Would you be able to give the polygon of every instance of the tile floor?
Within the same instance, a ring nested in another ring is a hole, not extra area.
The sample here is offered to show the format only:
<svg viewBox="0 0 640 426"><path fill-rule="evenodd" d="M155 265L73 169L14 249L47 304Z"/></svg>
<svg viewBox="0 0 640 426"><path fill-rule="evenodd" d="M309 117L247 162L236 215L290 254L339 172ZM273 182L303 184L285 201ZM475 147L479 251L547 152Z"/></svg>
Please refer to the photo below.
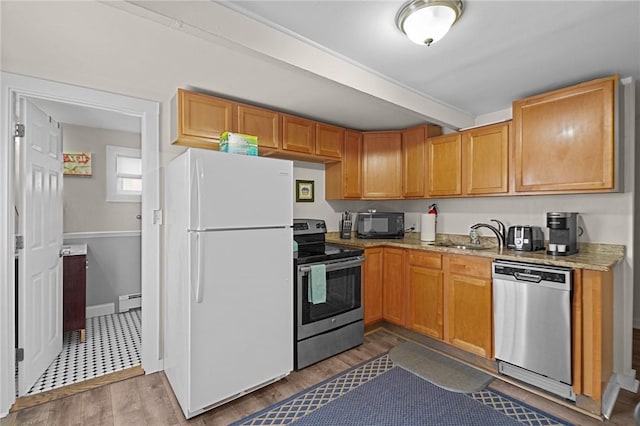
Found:
<svg viewBox="0 0 640 426"><path fill-rule="evenodd" d="M141 309L135 309L128 312L88 318L86 322L86 342L80 343L78 331L64 333L62 351L29 391L26 395L31 395L65 386L135 366L141 364Z"/></svg>

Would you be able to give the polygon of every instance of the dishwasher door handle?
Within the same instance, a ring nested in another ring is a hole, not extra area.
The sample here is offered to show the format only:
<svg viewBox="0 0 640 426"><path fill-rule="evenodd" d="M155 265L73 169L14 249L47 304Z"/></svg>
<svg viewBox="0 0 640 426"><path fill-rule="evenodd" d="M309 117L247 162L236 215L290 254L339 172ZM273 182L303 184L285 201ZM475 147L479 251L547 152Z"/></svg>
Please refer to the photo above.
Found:
<svg viewBox="0 0 640 426"><path fill-rule="evenodd" d="M516 272L515 271L514 276L515 278L521 281L525 281L529 282L538 283L542 281L542 276L538 275L524 273Z"/></svg>

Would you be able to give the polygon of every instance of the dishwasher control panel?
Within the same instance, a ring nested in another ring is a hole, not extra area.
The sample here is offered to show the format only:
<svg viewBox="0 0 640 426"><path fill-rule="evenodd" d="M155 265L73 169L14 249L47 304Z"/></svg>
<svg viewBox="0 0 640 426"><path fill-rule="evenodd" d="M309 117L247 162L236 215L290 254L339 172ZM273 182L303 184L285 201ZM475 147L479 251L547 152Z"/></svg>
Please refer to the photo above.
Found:
<svg viewBox="0 0 640 426"><path fill-rule="evenodd" d="M531 264L502 261L497 261L493 263L493 277L509 280L545 284L557 284L571 286L572 278L572 268L559 267Z"/></svg>

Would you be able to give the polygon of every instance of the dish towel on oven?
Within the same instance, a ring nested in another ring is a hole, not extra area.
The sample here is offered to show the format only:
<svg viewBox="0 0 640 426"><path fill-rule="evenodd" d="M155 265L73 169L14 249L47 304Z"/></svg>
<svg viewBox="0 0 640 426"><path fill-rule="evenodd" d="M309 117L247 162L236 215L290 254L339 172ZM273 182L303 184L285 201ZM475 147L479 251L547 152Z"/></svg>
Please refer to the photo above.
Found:
<svg viewBox="0 0 640 426"><path fill-rule="evenodd" d="M311 265L308 282L308 302L313 304L326 303L326 266L322 263L317 265Z"/></svg>

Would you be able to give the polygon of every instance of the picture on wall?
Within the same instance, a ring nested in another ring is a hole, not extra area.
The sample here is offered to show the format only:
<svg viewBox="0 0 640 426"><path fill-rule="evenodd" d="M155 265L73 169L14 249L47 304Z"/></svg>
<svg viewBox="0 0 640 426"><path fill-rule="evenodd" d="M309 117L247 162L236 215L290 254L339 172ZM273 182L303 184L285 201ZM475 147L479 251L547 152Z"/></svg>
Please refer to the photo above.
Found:
<svg viewBox="0 0 640 426"><path fill-rule="evenodd" d="M64 175L87 176L92 176L92 153L76 152L69 152L67 153L63 153Z"/></svg>
<svg viewBox="0 0 640 426"><path fill-rule="evenodd" d="M314 202L314 181L306 180L296 180L296 202Z"/></svg>

